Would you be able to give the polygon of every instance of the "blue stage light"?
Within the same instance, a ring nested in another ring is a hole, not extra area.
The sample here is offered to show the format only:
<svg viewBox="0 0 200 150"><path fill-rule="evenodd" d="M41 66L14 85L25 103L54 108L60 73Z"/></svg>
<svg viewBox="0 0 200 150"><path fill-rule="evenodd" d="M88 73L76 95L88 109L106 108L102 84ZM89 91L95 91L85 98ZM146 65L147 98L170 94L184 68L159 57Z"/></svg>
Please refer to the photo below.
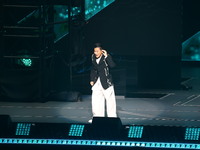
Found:
<svg viewBox="0 0 200 150"><path fill-rule="evenodd" d="M160 148L181 149L179 148L188 150L191 149L200 149L200 144L184 143L176 143L158 142L145 142L127 141L119 141L93 140L82 140L76 139L78 140L64 139L31 139L9 138L0 138L0 144L38 144L57 145L78 145L97 146L103 146L116 147L114 146L121 147L135 147L154 148Z"/></svg>
<svg viewBox="0 0 200 150"><path fill-rule="evenodd" d="M200 128L186 128L185 135L185 140L199 140L200 132Z"/></svg>
<svg viewBox="0 0 200 150"><path fill-rule="evenodd" d="M15 135L24 135L28 136L30 133L31 127L31 123L17 123L16 131Z"/></svg>
<svg viewBox="0 0 200 150"><path fill-rule="evenodd" d="M142 138L143 128L145 127L141 126L131 126L129 127L128 138Z"/></svg>
<svg viewBox="0 0 200 150"><path fill-rule="evenodd" d="M84 129L85 125L72 124L70 128L68 136L82 136L83 134Z"/></svg>

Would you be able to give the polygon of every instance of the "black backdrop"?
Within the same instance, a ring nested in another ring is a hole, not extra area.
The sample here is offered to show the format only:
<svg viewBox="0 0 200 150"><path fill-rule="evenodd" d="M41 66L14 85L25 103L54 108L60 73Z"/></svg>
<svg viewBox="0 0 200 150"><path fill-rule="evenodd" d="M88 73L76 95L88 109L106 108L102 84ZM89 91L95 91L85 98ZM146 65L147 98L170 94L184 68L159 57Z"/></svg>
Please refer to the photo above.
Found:
<svg viewBox="0 0 200 150"><path fill-rule="evenodd" d="M118 0L113 4L91 19L89 23L86 27L85 32L86 41L88 46L87 48L90 49L90 47L94 42L99 41L103 43L107 49L111 50L115 53L122 55L141 55L150 56L148 55L156 56L154 55L163 56L180 56L182 24L182 0L170 0L166 1L160 0L128 0L124 1Z"/></svg>
<svg viewBox="0 0 200 150"><path fill-rule="evenodd" d="M182 0L166 0L168 1L160 0L128 0L122 1L118 0L91 19L85 28L85 39L87 52L92 54L92 47L95 42L101 42L106 50L115 55L127 57L132 57L137 59L137 72L132 72L132 76L137 73L137 83L136 87L147 88L179 88L181 75L180 72L181 50L182 34Z"/></svg>

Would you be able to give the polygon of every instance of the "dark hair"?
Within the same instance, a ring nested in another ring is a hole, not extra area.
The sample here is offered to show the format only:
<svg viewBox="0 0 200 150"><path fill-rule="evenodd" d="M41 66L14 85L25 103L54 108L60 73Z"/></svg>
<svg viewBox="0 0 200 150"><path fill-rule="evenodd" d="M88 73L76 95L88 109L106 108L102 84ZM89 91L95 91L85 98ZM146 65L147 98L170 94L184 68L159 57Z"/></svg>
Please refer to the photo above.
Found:
<svg viewBox="0 0 200 150"><path fill-rule="evenodd" d="M103 47L102 49L102 44L100 43L95 43L94 45L94 49L95 48L99 47L102 51Z"/></svg>

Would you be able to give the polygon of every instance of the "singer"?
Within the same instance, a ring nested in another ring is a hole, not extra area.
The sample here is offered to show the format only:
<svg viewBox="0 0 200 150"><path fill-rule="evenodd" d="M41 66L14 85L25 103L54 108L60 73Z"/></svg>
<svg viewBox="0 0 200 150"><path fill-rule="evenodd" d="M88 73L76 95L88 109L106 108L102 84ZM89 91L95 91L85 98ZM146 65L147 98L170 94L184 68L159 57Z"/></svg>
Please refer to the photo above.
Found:
<svg viewBox="0 0 200 150"><path fill-rule="evenodd" d="M92 54L92 67L90 75L90 84L92 87L92 109L93 117L105 117L105 101L106 103L106 107L107 117L117 117L116 110L116 102L114 88L112 80L112 77L110 73L110 68L111 68L115 67L115 63L113 62L112 58L105 49L104 51L100 43L96 43L94 47L94 54ZM88 121L91 123L92 119Z"/></svg>

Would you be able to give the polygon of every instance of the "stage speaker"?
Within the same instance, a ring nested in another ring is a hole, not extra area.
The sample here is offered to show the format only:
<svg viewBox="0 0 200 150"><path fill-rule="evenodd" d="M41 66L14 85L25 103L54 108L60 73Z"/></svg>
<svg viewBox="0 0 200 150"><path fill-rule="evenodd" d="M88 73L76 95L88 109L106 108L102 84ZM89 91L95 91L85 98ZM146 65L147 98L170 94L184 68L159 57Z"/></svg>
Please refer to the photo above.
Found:
<svg viewBox="0 0 200 150"><path fill-rule="evenodd" d="M103 117L93 117L92 126L92 134L93 138L98 139L119 139L122 132L122 124L120 118Z"/></svg>
<svg viewBox="0 0 200 150"><path fill-rule="evenodd" d="M0 115L0 137L6 137L10 135L11 129L10 131L11 125L11 121L12 123L10 116L8 115Z"/></svg>

